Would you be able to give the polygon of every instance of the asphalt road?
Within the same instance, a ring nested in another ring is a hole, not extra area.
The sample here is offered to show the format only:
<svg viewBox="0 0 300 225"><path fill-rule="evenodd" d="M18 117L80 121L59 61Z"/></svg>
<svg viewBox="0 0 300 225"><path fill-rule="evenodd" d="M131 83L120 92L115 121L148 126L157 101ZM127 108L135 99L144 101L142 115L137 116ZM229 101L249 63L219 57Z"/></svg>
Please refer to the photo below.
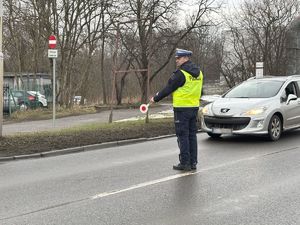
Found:
<svg viewBox="0 0 300 225"><path fill-rule="evenodd" d="M78 225L121 225L142 225L146 224L157 225L245 225L300 225L300 143L299 139L300 131L288 132L277 142L269 142L261 138L249 137L227 137L219 141L213 141L203 133L198 134L199 152L199 166L196 173L181 173L171 169L172 165L178 161L178 152L175 138L169 138L130 145L54 157L7 162L0 164L0 225L7 225Z"/></svg>
<svg viewBox="0 0 300 225"><path fill-rule="evenodd" d="M73 116L61 118L56 118L53 126L53 119L33 121L29 121L14 123L4 123L3 128L3 135L7 135L19 133L35 132L52 130L56 130L73 127L73 126L77 126L89 123L104 123L108 122L109 117L110 113L110 110L106 110L98 113L93 114L89 114L77 116ZM144 116L138 109L117 109L113 111L113 121L121 120L139 116L139 117ZM172 109L172 106L169 104L162 104L154 107L149 107L149 115L159 112Z"/></svg>

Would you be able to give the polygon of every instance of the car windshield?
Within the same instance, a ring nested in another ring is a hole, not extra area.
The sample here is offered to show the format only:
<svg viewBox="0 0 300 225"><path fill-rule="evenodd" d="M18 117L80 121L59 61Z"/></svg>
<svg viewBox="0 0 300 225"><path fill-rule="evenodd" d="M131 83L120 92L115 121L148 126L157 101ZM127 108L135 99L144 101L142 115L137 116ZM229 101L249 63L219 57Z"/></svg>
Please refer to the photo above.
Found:
<svg viewBox="0 0 300 225"><path fill-rule="evenodd" d="M230 90L230 91L223 96L225 98L267 98L275 96L277 94L284 82L285 81L273 80L249 80L251 81L246 81Z"/></svg>

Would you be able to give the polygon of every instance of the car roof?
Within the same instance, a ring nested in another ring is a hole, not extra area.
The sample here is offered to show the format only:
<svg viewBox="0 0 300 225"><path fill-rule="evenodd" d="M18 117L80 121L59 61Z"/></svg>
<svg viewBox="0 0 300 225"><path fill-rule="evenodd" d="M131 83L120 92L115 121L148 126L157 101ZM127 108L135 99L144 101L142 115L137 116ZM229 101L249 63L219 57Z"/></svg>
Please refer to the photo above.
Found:
<svg viewBox="0 0 300 225"><path fill-rule="evenodd" d="M247 80L267 80L282 81L292 80L296 78L300 78L300 75L296 75L284 76L274 76L264 75L264 76L260 78L252 77Z"/></svg>

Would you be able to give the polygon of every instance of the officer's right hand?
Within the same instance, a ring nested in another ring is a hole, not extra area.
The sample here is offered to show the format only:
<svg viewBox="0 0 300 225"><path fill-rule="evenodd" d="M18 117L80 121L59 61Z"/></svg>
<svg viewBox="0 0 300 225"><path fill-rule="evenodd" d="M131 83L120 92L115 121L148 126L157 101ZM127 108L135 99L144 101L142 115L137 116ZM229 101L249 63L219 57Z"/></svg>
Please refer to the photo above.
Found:
<svg viewBox="0 0 300 225"><path fill-rule="evenodd" d="M150 99L150 103L154 103L155 101L154 102L154 97L151 97Z"/></svg>

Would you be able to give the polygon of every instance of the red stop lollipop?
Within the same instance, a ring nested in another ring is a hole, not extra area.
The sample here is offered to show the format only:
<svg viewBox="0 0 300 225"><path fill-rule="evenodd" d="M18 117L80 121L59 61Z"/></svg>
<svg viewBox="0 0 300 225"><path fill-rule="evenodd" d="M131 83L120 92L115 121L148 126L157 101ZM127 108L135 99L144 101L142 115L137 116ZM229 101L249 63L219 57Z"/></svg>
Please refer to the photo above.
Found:
<svg viewBox="0 0 300 225"><path fill-rule="evenodd" d="M150 104L142 104L140 107L140 111L143 113L147 113L149 105Z"/></svg>

